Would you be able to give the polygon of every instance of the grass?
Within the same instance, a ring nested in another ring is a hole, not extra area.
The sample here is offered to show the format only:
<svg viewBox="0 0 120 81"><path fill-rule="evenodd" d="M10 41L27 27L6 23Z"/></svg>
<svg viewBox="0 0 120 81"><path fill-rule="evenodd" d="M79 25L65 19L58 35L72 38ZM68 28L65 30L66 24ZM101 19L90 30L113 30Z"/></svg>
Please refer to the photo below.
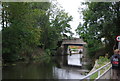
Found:
<svg viewBox="0 0 120 81"><path fill-rule="evenodd" d="M97 69L103 66L110 61L107 57L103 57L101 55L97 61L97 65L96 63L95 69ZM90 79L93 80L98 77L98 72L94 73L94 74L90 76ZM101 75L105 70L106 69L101 69L100 72ZM106 67L107 70L110 66L107 66L109 67Z"/></svg>
<svg viewBox="0 0 120 81"><path fill-rule="evenodd" d="M97 78L98 74L98 72L94 73L90 78L90 79L94 79Z"/></svg>

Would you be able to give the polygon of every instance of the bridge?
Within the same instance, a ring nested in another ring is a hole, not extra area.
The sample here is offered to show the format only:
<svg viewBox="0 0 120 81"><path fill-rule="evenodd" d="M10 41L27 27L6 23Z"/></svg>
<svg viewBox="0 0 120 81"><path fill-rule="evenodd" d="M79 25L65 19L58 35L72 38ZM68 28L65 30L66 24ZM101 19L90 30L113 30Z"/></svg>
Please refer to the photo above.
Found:
<svg viewBox="0 0 120 81"><path fill-rule="evenodd" d="M86 41L85 43L82 39L78 38L75 38L71 39L65 39L61 40L63 41L61 46L64 48L63 52L64 50L63 54L68 54L68 49L69 51L68 46L78 46L82 49L83 49L84 54L85 53L85 49L84 46L86 45Z"/></svg>
<svg viewBox="0 0 120 81"><path fill-rule="evenodd" d="M111 63L110 62L105 65L99 68L94 71L91 72L81 79L78 81L91 81L91 80L92 79L92 81L99 81L105 80L112 81L112 80L114 77L113 76ZM73 38L75 39L69 39L71 40L65 39L64 38L61 46L65 49L63 49L64 51L63 55L64 54L68 54L68 47L71 46L81 46L84 50L83 54L85 54L85 47L84 47L87 43L82 40L83 39L77 38ZM94 78L91 78L92 76L96 75L98 75Z"/></svg>

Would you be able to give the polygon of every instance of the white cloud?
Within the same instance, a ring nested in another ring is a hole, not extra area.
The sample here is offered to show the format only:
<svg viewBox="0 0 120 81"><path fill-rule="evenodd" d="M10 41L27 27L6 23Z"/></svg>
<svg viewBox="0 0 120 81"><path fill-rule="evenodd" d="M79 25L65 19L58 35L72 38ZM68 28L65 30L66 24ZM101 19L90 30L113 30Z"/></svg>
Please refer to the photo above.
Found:
<svg viewBox="0 0 120 81"><path fill-rule="evenodd" d="M70 24L72 28L72 31L75 35L75 30L79 24L79 22L83 22L81 18L80 20L80 13L78 13L78 8L80 7L84 7L82 6L81 5L81 0L56 0L60 3L58 4L62 4L60 5L64 8L62 9L66 9L64 10L69 13L73 18L73 21L70 22ZM77 37L78 37L78 36L77 35Z"/></svg>

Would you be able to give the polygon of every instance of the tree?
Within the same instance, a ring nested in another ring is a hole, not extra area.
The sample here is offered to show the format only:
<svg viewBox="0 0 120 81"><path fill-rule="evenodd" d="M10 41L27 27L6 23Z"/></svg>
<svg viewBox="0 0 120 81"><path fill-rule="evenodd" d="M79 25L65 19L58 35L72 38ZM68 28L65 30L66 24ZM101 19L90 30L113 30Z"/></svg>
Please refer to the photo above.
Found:
<svg viewBox="0 0 120 81"><path fill-rule="evenodd" d="M2 23L5 23L5 19L7 23L6 25L8 26L3 26L2 32L3 37L2 41L3 49L3 59L6 61L13 61L17 60L23 55L31 57L32 52L37 45L39 45L40 41L39 43L40 37L40 31L41 31L40 29L36 27L36 28L33 27L35 22L34 20L33 13L30 7L30 3L26 3L22 2L20 3L16 3L12 2L14 3L2 3L4 11L5 14L6 12L8 16L5 18L3 18L4 22ZM6 15L2 14L3 17L6 17L4 16Z"/></svg>
<svg viewBox="0 0 120 81"><path fill-rule="evenodd" d="M115 37L120 34L120 27L117 25L120 25L120 2L107 2L109 3L101 2L92 2L90 3L86 3L88 7L88 8L83 11L83 16L84 24L80 24L77 29L77 31L80 35L88 44L89 49L91 49L91 53L94 54L96 50L101 49L99 48L104 46L103 44L102 46L101 40L102 38L106 39L104 40L105 44L105 49L107 54L108 52L110 56L111 55L113 54L113 47L116 41L115 42Z"/></svg>
<svg viewBox="0 0 120 81"><path fill-rule="evenodd" d="M59 39L61 39L62 34L67 33L65 32L70 32L70 28L69 21L73 20L72 19L72 17L70 16L62 10L60 10L56 15L56 12L52 13L52 11L53 10L57 10L53 8L51 6L51 3L47 2L38 3L18 2L5 2L3 3L2 4L2 29L3 37L2 41L3 49L3 57L4 61L13 61L17 60L21 58L27 57L32 58L33 54L33 53L37 47L38 46L43 46L44 50L45 49L55 48ZM52 10L51 11L50 6L52 9ZM51 18L53 19L50 19Z"/></svg>
<svg viewBox="0 0 120 81"><path fill-rule="evenodd" d="M72 17L67 14L69 13L67 13L59 7L59 4L55 2L54 4L52 1L50 8L47 12L46 15L44 15L46 18L46 22L45 22L43 27L40 29L42 29L42 33L41 35L42 39L41 40L44 46L44 49L51 48L56 48L57 42L62 39L63 34L67 33L71 33L70 29L72 28L70 27L69 23L72 19Z"/></svg>

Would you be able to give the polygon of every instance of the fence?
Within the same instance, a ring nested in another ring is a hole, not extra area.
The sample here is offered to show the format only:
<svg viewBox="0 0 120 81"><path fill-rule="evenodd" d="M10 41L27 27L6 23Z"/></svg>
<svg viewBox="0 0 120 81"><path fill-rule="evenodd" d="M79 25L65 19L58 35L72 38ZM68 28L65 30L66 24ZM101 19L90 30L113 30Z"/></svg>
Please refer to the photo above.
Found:
<svg viewBox="0 0 120 81"><path fill-rule="evenodd" d="M95 81L99 81L101 79L111 79L112 74L111 71L112 71L111 68L111 63L110 62L105 65L92 72L86 76L81 79L80 81L87 81L85 80L90 81L90 79L94 80ZM94 78L95 79L92 78L93 76Z"/></svg>

